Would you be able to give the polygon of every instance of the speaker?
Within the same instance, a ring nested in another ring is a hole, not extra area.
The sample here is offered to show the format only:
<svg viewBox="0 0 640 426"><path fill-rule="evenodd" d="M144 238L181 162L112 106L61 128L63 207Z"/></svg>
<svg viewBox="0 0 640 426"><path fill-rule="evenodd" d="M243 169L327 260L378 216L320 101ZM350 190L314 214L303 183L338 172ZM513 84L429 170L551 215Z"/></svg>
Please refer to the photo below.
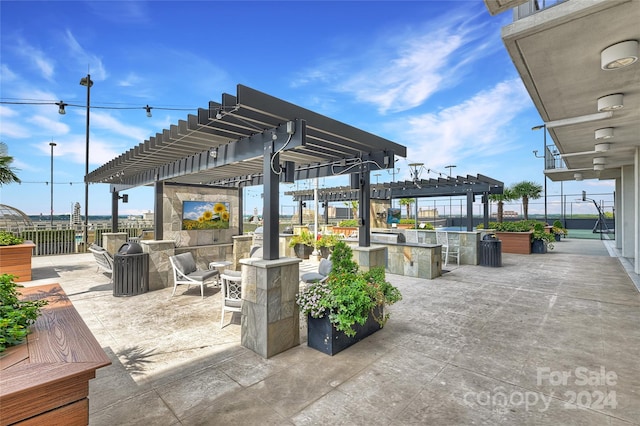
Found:
<svg viewBox="0 0 640 426"><path fill-rule="evenodd" d="M350 188L353 189L360 189L360 173L352 173L354 174L350 174Z"/></svg>
<svg viewBox="0 0 640 426"><path fill-rule="evenodd" d="M294 183L295 181L295 163L292 161L286 161L284 167L284 183Z"/></svg>

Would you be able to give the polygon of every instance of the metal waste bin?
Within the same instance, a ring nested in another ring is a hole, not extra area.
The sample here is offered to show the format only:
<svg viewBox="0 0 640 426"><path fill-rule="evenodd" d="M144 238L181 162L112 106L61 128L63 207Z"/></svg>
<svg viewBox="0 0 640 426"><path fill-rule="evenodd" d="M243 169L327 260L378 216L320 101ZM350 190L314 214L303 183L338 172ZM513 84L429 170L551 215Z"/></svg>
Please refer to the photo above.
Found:
<svg viewBox="0 0 640 426"><path fill-rule="evenodd" d="M495 237L490 235L486 235L480 242L480 258L481 256L480 264L481 266L500 267L502 266L501 255L501 240L499 240Z"/></svg>
<svg viewBox="0 0 640 426"><path fill-rule="evenodd" d="M148 292L148 283L149 255L142 252L142 247L133 241L122 245L118 251L114 256L113 275L113 296L132 296Z"/></svg>

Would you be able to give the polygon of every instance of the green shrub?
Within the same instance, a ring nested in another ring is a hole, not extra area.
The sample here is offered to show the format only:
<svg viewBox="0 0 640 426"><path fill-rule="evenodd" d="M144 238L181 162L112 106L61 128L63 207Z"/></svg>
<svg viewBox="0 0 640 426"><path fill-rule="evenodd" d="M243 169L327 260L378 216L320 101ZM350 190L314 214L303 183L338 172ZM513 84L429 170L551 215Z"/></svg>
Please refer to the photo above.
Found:
<svg viewBox="0 0 640 426"><path fill-rule="evenodd" d="M358 220L356 219L347 219L347 220L340 221L338 226L341 227L358 227Z"/></svg>
<svg viewBox="0 0 640 426"><path fill-rule="evenodd" d="M339 241L335 246L332 255L333 267L326 281L313 283L296 297L296 301L300 307L302 314L318 318L328 315L331 322L337 330L343 331L347 336L354 336L356 331L352 328L356 323L363 325L376 306L390 305L402 299L400 291L386 280L384 267L377 267L365 272L360 272L357 264L352 258L352 249L343 241ZM389 313L380 318L373 317L382 327L387 320Z"/></svg>
<svg viewBox="0 0 640 426"><path fill-rule="evenodd" d="M24 238L18 237L9 232L4 231L0 231L0 246L7 246L21 244L24 242Z"/></svg>
<svg viewBox="0 0 640 426"><path fill-rule="evenodd" d="M20 294L16 288L23 287L14 282L14 275L2 274L0 277L0 352L4 351L8 347L16 345L22 342L26 337L28 333L28 328L37 318L40 312L41 307L49 303L45 300L27 301L21 301L18 297Z"/></svg>

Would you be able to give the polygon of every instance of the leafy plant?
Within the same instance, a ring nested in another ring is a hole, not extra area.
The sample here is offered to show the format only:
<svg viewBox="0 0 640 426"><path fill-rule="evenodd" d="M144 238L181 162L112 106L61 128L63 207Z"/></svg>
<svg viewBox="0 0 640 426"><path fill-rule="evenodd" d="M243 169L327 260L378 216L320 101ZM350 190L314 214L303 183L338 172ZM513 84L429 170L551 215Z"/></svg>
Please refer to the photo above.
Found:
<svg viewBox="0 0 640 426"><path fill-rule="evenodd" d="M340 238L338 235L334 234L323 234L316 242L316 247L320 248L323 247L332 248L336 245L339 240L340 242Z"/></svg>
<svg viewBox="0 0 640 426"><path fill-rule="evenodd" d="M303 229L300 233L292 236L288 246L293 247L298 244L308 245L309 246L314 247L315 243L315 239L312 233L308 231Z"/></svg>
<svg viewBox="0 0 640 426"><path fill-rule="evenodd" d="M24 242L24 238L18 237L9 232L4 231L0 231L0 246L7 246L21 244Z"/></svg>
<svg viewBox="0 0 640 426"><path fill-rule="evenodd" d="M347 219L339 222L339 227L358 227L358 223L357 219Z"/></svg>
<svg viewBox="0 0 640 426"><path fill-rule="evenodd" d="M568 232L566 228L563 227L561 221L556 219L553 223L552 232L555 234L563 235L567 235Z"/></svg>
<svg viewBox="0 0 640 426"><path fill-rule="evenodd" d="M333 268L326 281L313 283L297 296L296 300L303 314L318 318L328 315L329 319L336 329L342 331L348 336L354 336L356 332L353 327L356 323L363 326L376 306L390 305L402 299L400 291L386 280L384 267L377 267L365 272L360 271L358 265L352 258L352 249L343 241L339 241L335 246L332 256ZM389 313L380 318L374 316L375 320L382 326L387 322Z"/></svg>
<svg viewBox="0 0 640 426"><path fill-rule="evenodd" d="M35 322L40 312L41 307L49 303L45 300L27 301L19 300L18 296L20 295L17 288L22 286L14 282L14 275L2 274L0 277L0 352L4 351L8 347L16 345L23 341L28 333L28 326Z"/></svg>
<svg viewBox="0 0 640 426"><path fill-rule="evenodd" d="M555 240L554 234L545 231L545 226L543 222L538 222L534 224L533 233L533 240L542 240L549 243Z"/></svg>

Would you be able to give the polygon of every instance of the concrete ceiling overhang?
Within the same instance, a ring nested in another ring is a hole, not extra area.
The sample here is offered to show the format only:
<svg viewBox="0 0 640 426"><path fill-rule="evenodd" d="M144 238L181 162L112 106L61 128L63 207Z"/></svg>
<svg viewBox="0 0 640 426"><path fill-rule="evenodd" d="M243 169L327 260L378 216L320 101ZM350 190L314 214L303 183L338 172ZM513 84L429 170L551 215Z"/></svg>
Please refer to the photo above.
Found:
<svg viewBox="0 0 640 426"><path fill-rule="evenodd" d="M503 182L479 174L475 176L457 176L434 179L420 179L413 181L405 181L371 185L371 199L422 198L444 196L466 196L470 193L476 195L502 194L504 189ZM318 202L334 202L358 200L360 190L349 187L318 188ZM298 190L284 193L293 197L294 201L308 201L314 199L314 190Z"/></svg>
<svg viewBox="0 0 640 426"><path fill-rule="evenodd" d="M237 187L262 184L265 169L264 154L266 145L279 152L279 164L272 164L275 170L282 171L286 162L294 162L296 180L373 170L393 167L395 155L405 157L407 147L242 85L237 85L237 95L222 94L222 102L209 102L208 107L199 109L197 115L191 115L166 129L89 173L86 181L93 183L108 183L120 190L161 181L169 183L200 184Z"/></svg>
<svg viewBox="0 0 640 426"><path fill-rule="evenodd" d="M637 0L591 0L587 1L569 0L522 18L503 28L502 38L528 92L545 123L597 113L597 99L603 96L619 93L624 94L624 107L613 112L610 118L547 129L560 155L571 154L563 158L566 168L544 170L545 174L554 181L573 180L575 173L581 173L584 179L612 179L620 176L621 167L633 164L633 152L640 144L640 61L619 70L601 70L601 50L619 42L629 40L640 40L640 6ZM594 147L599 141L595 140L595 130L606 127L614 127L614 137L605 141L612 144L607 152L596 152ZM605 170L593 171L593 157L606 157ZM532 127L542 123L531 123Z"/></svg>

